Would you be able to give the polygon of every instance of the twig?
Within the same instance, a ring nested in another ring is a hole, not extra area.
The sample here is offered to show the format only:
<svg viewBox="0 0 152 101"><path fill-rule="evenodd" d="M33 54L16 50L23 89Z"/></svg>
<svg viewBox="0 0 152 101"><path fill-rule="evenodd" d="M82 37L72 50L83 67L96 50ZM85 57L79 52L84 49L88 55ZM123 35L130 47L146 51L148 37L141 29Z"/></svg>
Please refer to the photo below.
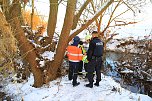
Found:
<svg viewBox="0 0 152 101"><path fill-rule="evenodd" d="M58 90L57 93L59 93L61 81L62 81L62 76L59 81L58 83L57 81L58 86Z"/></svg>

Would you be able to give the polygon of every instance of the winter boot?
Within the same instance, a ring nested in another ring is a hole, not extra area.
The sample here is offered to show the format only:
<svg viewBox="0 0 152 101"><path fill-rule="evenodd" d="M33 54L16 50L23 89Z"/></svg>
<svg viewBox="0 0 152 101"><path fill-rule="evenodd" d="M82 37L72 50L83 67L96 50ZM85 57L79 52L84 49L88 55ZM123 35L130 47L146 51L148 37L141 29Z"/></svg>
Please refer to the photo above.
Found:
<svg viewBox="0 0 152 101"><path fill-rule="evenodd" d="M90 84L86 84L85 86L91 88L93 88L93 83L88 83Z"/></svg>
<svg viewBox="0 0 152 101"><path fill-rule="evenodd" d="M97 82L93 84L96 86L99 86L99 82L96 81Z"/></svg>
<svg viewBox="0 0 152 101"><path fill-rule="evenodd" d="M73 83L73 87L75 87L79 85L81 83L79 82L75 83Z"/></svg>
<svg viewBox="0 0 152 101"><path fill-rule="evenodd" d="M67 78L71 81L73 79L71 78Z"/></svg>
<svg viewBox="0 0 152 101"><path fill-rule="evenodd" d="M71 80L72 80L73 76L70 74L68 74L68 79Z"/></svg>

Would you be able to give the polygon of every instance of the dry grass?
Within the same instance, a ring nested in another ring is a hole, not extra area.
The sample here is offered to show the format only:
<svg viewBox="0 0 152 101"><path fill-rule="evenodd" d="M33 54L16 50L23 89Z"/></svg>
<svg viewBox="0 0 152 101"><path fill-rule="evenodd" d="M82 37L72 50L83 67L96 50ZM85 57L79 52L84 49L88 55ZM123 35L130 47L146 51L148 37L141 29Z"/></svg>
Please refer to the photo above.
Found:
<svg viewBox="0 0 152 101"><path fill-rule="evenodd" d="M14 38L13 34L9 25L6 21L5 18L1 12L0 13L0 71L4 70L3 69L7 70L8 69L12 69L12 65L13 63L12 61L17 51L17 47L15 38Z"/></svg>

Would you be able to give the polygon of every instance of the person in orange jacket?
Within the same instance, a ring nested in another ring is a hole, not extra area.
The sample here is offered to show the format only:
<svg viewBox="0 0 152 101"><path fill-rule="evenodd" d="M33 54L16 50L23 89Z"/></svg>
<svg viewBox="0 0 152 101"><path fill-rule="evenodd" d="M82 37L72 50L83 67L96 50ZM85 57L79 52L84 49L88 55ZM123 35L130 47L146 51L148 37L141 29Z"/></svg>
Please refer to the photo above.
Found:
<svg viewBox="0 0 152 101"><path fill-rule="evenodd" d="M74 86L72 87L77 86L81 83L77 82L77 78L78 74L79 63L82 59L83 56L82 51L79 47L78 49L78 46L80 39L78 36L75 36L73 40L73 43L67 47L67 54L69 62L69 72L68 76L69 80L72 80L73 79L72 85Z"/></svg>

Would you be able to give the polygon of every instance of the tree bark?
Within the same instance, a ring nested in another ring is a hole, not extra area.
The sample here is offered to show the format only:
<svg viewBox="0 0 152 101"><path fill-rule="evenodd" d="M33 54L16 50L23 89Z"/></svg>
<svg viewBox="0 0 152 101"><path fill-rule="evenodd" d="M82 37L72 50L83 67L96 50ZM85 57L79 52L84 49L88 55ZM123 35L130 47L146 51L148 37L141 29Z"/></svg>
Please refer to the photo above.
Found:
<svg viewBox="0 0 152 101"><path fill-rule="evenodd" d="M72 29L75 29L79 20L80 17L82 13L87 6L92 0L86 0L86 1L82 6L79 11L74 17L73 22Z"/></svg>
<svg viewBox="0 0 152 101"><path fill-rule="evenodd" d="M70 31L72 28L74 14L76 2L76 0L68 0L67 4L66 13L63 26L60 37L58 45L56 52L58 54L55 54L54 61L52 63L51 67L49 69L49 74L50 80L52 80L56 78L57 77L57 73L59 72L56 72L60 69L63 59L66 48L68 43L68 39L70 32Z"/></svg>
<svg viewBox="0 0 152 101"><path fill-rule="evenodd" d="M34 85L32 86L37 87L41 87L43 84L43 73L40 69L38 63L36 61L37 54L36 53L33 46L31 45L25 36L23 29L21 28L20 17L20 13L21 15L20 10L21 8L20 7L19 0L14 0L12 6L10 10L10 19L9 21L11 26L12 26L15 36L15 37L17 40L19 45L19 49L20 49L22 55L24 55L26 60L29 64L31 68L34 78Z"/></svg>
<svg viewBox="0 0 152 101"><path fill-rule="evenodd" d="M12 60L14 56L14 55L17 51L17 47L15 39L11 30L11 28L7 22L5 17L1 11L0 12L0 67L4 66L9 61L7 60ZM2 60L4 61L1 61Z"/></svg>
<svg viewBox="0 0 152 101"><path fill-rule="evenodd" d="M58 0L50 0L50 11L49 18L48 22L47 31L49 38L49 42L47 43L50 43L51 45L53 37L55 31L57 19L58 7Z"/></svg>

